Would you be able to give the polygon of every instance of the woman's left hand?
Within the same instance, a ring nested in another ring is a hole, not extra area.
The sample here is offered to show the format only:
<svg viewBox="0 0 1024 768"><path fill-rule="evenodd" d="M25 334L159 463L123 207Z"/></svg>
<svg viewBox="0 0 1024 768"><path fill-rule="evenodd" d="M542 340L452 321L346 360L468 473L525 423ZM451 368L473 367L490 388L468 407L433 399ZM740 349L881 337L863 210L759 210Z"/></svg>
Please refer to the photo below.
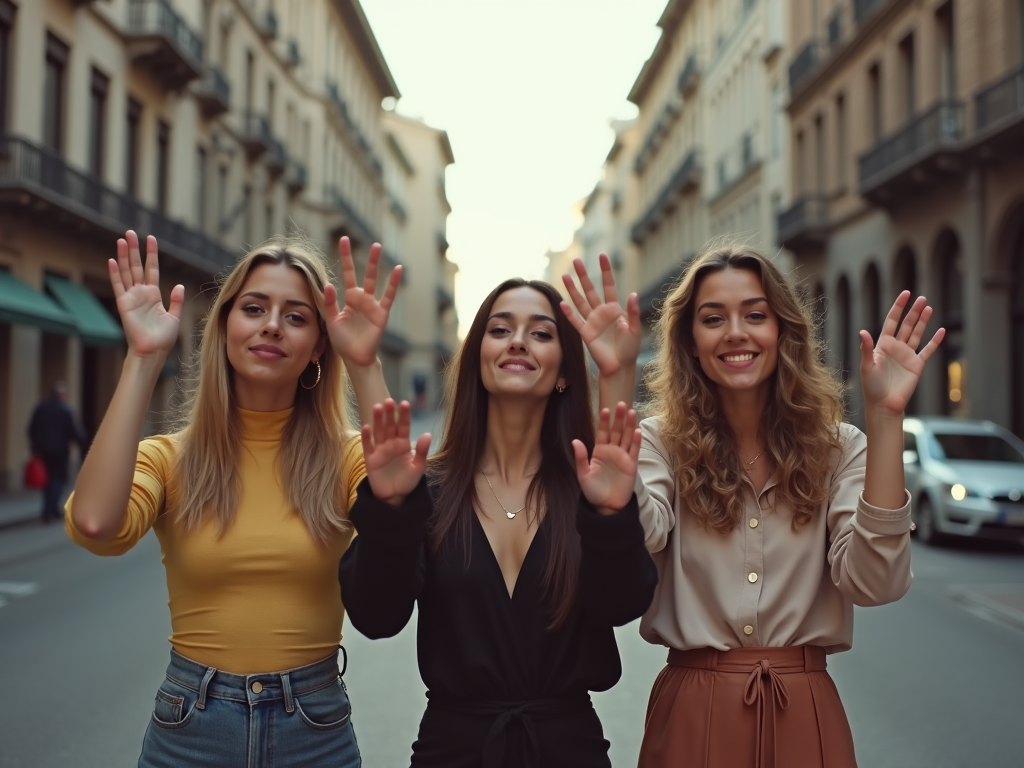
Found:
<svg viewBox="0 0 1024 768"><path fill-rule="evenodd" d="M343 296L344 307L339 309L337 288L329 284L324 289L325 318L327 331L333 348L345 360L346 365L369 366L375 361L378 349L401 278L402 269L400 265L394 267L382 297L379 302L375 297L382 246L376 243L371 246L363 285L359 288L349 237L341 237L339 247L344 291Z"/></svg>
<svg viewBox="0 0 1024 768"><path fill-rule="evenodd" d="M586 498L601 514L608 515L616 513L626 506L633 494L642 432L636 427L637 417L635 410L626 411L626 404L622 402L617 404L614 422L610 425L610 413L607 408L601 411L593 452L588 461L586 448L580 440L572 440L579 483Z"/></svg>
<svg viewBox="0 0 1024 768"><path fill-rule="evenodd" d="M917 351L933 311L923 296L918 297L901 323L900 316L910 297L909 290L900 294L887 316L876 345L867 331L860 331L861 345L861 369L862 387L866 405L879 407L893 414L902 414L915 390L926 363L938 347L945 334L945 328L939 328L921 351Z"/></svg>

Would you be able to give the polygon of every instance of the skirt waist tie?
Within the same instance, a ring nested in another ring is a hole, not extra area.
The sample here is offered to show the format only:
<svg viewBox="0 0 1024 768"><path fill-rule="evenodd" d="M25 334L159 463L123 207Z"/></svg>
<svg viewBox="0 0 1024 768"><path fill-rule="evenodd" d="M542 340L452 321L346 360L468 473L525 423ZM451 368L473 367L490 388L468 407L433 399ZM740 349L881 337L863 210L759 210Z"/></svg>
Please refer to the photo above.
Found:
<svg viewBox="0 0 1024 768"><path fill-rule="evenodd" d="M707 648L684 651L670 649L668 660L669 665L724 672L748 674L744 690L744 704L756 707L758 723L756 737L755 768L776 768L776 721L779 709L786 710L790 702L789 692L782 675L826 670L826 656L823 648L816 646L797 646L781 648L743 648L723 651Z"/></svg>

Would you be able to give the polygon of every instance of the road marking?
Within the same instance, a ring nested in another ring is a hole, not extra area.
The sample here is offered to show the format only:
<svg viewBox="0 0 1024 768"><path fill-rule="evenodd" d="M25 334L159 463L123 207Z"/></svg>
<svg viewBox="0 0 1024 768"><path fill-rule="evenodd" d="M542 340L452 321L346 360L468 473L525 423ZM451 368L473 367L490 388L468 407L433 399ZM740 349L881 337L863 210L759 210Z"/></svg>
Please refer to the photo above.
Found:
<svg viewBox="0 0 1024 768"><path fill-rule="evenodd" d="M37 592L39 588L39 584L32 582L22 582L0 581L0 608L8 605L12 600L28 596Z"/></svg>
<svg viewBox="0 0 1024 768"><path fill-rule="evenodd" d="M1017 596L1024 595L1024 584L956 585L947 586L947 592L967 610L978 617L1020 630L1024 630L1024 611L1018 609L1012 604L1020 600L1002 600L1002 596Z"/></svg>

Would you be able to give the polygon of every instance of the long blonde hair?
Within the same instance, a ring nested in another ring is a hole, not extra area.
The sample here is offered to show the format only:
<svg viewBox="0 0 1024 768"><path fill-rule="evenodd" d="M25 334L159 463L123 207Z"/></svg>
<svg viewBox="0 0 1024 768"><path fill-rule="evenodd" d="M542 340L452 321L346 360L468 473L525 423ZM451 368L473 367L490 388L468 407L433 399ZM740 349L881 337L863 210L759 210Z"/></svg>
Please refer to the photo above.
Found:
<svg viewBox="0 0 1024 768"><path fill-rule="evenodd" d="M706 275L729 268L748 270L760 277L769 304L779 320L778 360L760 430L765 443L765 453L780 474L774 502L784 501L794 508L793 526L807 523L828 494L827 482L840 442L838 427L843 415L842 385L821 360L821 340L807 305L768 257L749 247L713 243L699 253L665 301L654 326L657 351L644 376L652 397L646 412L660 419L661 435L670 452L678 491L687 501L687 509L707 527L726 534L742 520L741 471L734 436L720 408L716 385L707 376L693 353L694 304L701 284Z"/></svg>
<svg viewBox="0 0 1024 768"><path fill-rule="evenodd" d="M322 292L330 277L325 258L315 246L301 236L275 237L243 256L223 281L204 322L201 340L191 364L175 438L179 444L177 466L180 500L180 518L188 530L198 528L208 517L216 521L220 534L234 521L240 494L239 454L242 449L242 429L232 386L233 373L226 354L226 321L235 299L253 268L263 264L285 264L300 271L308 281L316 306L321 334L325 334ZM319 358L321 372L319 384L308 390L297 384L294 408L282 435L278 471L286 498L297 509L313 538L326 544L335 533L347 530L348 482L340 472L345 441L354 434L350 426L343 365L327 344L327 351ZM316 370L305 369L303 379L313 379Z"/></svg>

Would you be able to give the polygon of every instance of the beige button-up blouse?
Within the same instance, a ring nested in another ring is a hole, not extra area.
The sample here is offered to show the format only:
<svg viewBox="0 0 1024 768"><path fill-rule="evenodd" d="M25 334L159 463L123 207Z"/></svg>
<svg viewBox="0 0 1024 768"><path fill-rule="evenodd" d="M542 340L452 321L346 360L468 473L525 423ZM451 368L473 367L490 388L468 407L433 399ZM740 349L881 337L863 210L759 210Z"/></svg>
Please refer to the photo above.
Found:
<svg viewBox="0 0 1024 768"><path fill-rule="evenodd" d="M850 649L852 642L853 605L880 605L898 600L911 584L910 500L899 510L885 510L867 504L862 497L865 473L866 436L850 424L841 424L840 435L844 448L829 479L829 499L809 523L792 530L792 508L781 505L773 510L775 475L760 492L744 477L744 520L728 535L705 529L687 510L686 503L677 492L667 448L661 440L658 419L643 420L637 493L647 546L659 568L659 584L652 605L642 619L640 633L647 641L683 650L707 647L723 650L742 647L823 646L828 653Z"/></svg>

